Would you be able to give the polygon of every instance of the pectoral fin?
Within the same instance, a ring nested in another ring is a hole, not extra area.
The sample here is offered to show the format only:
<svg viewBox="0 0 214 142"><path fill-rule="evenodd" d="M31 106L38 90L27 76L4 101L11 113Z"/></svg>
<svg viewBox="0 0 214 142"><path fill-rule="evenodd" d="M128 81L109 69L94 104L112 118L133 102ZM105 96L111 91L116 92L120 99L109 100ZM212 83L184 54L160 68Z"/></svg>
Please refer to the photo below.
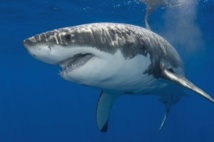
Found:
<svg viewBox="0 0 214 142"><path fill-rule="evenodd" d="M98 127L101 132L106 132L108 128L108 121L111 111L111 107L112 109L113 104L119 95L112 94L105 92L102 91L99 98L98 102L96 115L97 119L97 123Z"/></svg>
<svg viewBox="0 0 214 142"><path fill-rule="evenodd" d="M213 103L214 103L214 99L206 93L191 82L184 77L176 74L168 70L163 67L162 68L162 76L167 79L178 84L179 84L179 85L191 90L196 93L205 98Z"/></svg>

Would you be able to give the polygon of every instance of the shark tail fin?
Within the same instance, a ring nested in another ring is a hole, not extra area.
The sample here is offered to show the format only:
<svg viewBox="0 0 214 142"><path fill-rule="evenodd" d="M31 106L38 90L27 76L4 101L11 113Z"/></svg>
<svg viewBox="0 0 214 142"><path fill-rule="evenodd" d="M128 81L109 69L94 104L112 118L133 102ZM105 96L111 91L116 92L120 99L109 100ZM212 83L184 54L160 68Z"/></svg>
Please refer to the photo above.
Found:
<svg viewBox="0 0 214 142"><path fill-rule="evenodd" d="M111 94L103 91L102 90L98 101L96 114L97 122L98 127L101 132L107 132L108 126L108 121L111 111L113 105L115 101L118 97L120 95Z"/></svg>
<svg viewBox="0 0 214 142"><path fill-rule="evenodd" d="M163 77L166 79L178 84L179 85L193 91L194 92L198 94L204 98L208 100L213 103L214 103L214 99L209 95L195 85L184 77L185 76L178 75L174 73L169 70L168 70L162 65L161 64L162 76Z"/></svg>

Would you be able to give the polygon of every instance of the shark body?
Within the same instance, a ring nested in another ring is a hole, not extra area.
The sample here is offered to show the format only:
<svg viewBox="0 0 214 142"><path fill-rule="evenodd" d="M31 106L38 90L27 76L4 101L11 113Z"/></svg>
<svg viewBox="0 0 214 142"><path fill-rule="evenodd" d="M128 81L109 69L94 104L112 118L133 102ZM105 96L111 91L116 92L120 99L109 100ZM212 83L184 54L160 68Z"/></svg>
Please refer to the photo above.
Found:
<svg viewBox="0 0 214 142"><path fill-rule="evenodd" d="M46 63L62 66L61 77L72 82L100 89L101 91L97 106L97 111L96 115L98 128L103 132L107 131L108 121L112 106L117 98L125 94L128 95L156 95L160 97L160 101L165 105L166 111L159 130L161 130L165 122L171 106L178 102L182 96L184 96L183 88L190 89L203 97L214 103L214 99L185 78L183 66L182 62L178 54L171 44L162 37L155 33L146 29L134 25L114 23L94 23L88 24L62 28L42 33L29 38L23 41L23 43L28 52L35 58ZM173 88L174 92L170 92Z"/></svg>

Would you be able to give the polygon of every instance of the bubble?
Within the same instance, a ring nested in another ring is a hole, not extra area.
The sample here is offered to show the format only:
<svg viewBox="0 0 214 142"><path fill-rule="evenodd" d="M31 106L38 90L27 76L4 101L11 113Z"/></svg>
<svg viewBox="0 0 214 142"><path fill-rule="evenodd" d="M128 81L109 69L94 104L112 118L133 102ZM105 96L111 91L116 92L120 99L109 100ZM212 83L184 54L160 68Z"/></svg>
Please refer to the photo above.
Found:
<svg viewBox="0 0 214 142"><path fill-rule="evenodd" d="M175 7L167 8L164 18L165 20L166 30L166 36L173 45L178 45L181 51L185 51L187 53L192 53L197 52L203 48L203 43L202 34L200 30L199 26L196 22L197 15L198 13L197 9L198 5L198 1L196 0L177 0L173 1L179 6Z"/></svg>

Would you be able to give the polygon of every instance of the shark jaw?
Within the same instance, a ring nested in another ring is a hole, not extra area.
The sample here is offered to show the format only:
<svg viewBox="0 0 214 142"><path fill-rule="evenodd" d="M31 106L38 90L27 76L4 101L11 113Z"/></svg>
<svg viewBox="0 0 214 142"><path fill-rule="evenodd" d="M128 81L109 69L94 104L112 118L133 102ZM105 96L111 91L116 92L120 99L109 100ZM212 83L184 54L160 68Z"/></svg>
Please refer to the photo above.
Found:
<svg viewBox="0 0 214 142"><path fill-rule="evenodd" d="M94 55L90 53L84 53L86 54L80 53L78 54L76 54L73 56L60 62L59 64L62 68L62 72L61 70L60 74L62 76L85 65L90 59L94 57Z"/></svg>
<svg viewBox="0 0 214 142"><path fill-rule="evenodd" d="M62 68L59 73L60 76L64 78L66 76L72 74L73 71L79 69L85 65L94 57L100 56L98 52L97 54L94 49L94 48L89 47L77 46L71 46L63 47L65 46L54 44L56 45L46 42L48 43L37 43L37 40L36 42L35 37L31 37L23 41L23 44L26 49L30 54L32 56L37 59L41 61L49 64L58 65Z"/></svg>

